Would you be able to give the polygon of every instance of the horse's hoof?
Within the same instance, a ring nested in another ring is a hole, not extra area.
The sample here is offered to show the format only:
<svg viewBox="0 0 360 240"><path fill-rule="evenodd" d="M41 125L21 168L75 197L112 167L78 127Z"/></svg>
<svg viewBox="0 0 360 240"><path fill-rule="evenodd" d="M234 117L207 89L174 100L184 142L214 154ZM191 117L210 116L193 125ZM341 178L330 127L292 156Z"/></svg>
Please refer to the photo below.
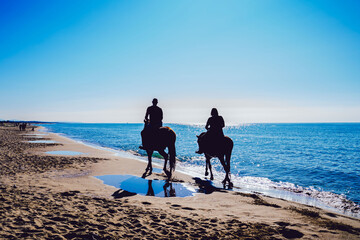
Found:
<svg viewBox="0 0 360 240"><path fill-rule="evenodd" d="M212 176L211 175L210 180L214 180L214 177Z"/></svg>
<svg viewBox="0 0 360 240"><path fill-rule="evenodd" d="M208 176L209 173L207 172L205 172L205 176Z"/></svg>
<svg viewBox="0 0 360 240"><path fill-rule="evenodd" d="M167 179L169 182L171 180L171 176L172 176L171 172L167 171L164 173L166 173Z"/></svg>
<svg viewBox="0 0 360 240"><path fill-rule="evenodd" d="M232 189L233 187L233 183L231 182L229 182L229 189Z"/></svg>

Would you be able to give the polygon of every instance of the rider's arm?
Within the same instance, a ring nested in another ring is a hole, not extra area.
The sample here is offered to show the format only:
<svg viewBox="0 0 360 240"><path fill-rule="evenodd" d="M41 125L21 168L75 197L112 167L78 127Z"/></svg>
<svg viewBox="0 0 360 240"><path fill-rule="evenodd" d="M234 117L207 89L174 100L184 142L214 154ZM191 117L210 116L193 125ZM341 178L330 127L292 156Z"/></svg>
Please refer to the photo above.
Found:
<svg viewBox="0 0 360 240"><path fill-rule="evenodd" d="M160 109L160 119L162 122L163 118L163 112L161 108Z"/></svg>
<svg viewBox="0 0 360 240"><path fill-rule="evenodd" d="M205 125L206 130L209 130L210 126L210 117L207 121L206 126Z"/></svg>
<svg viewBox="0 0 360 240"><path fill-rule="evenodd" d="M145 120L148 121L149 121L149 117L148 119L149 115L149 109L148 107L145 115Z"/></svg>
<svg viewBox="0 0 360 240"><path fill-rule="evenodd" d="M221 120L221 128L224 128L225 127L225 123L223 117L220 116Z"/></svg>

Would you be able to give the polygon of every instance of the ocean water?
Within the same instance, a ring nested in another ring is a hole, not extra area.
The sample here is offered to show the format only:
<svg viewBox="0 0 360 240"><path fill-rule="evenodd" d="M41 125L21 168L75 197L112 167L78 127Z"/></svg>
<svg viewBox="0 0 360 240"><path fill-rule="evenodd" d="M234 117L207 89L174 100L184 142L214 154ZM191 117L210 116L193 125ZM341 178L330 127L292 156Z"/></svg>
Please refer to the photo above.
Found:
<svg viewBox="0 0 360 240"><path fill-rule="evenodd" d="M236 190L249 192L254 191L325 208L335 209L351 216L360 217L360 123L329 123L319 124L248 124L226 127L223 132L234 140L234 147L231 160L231 168L232 180ZM140 133L144 124L96 124L74 123L55 123L57 124L42 125L49 131L59 133L76 140L96 146L109 148L120 153L126 153L128 157L133 154L145 156L146 152L137 148L141 143ZM204 157L194 153L198 149L196 136L205 130L204 126L196 125L166 124L176 132L177 168L196 176L204 177L205 164ZM222 166L216 158L212 162L215 179L214 183L219 184L224 176Z"/></svg>

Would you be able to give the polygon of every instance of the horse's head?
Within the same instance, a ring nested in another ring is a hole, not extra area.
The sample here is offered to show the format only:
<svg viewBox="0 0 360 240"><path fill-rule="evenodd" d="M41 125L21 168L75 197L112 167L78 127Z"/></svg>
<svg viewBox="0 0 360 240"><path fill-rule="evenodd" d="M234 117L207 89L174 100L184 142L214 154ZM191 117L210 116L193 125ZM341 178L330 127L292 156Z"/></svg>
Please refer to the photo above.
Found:
<svg viewBox="0 0 360 240"><path fill-rule="evenodd" d="M203 137L206 133L207 132L202 132L201 134L197 135L196 136L199 142L200 141L201 141Z"/></svg>

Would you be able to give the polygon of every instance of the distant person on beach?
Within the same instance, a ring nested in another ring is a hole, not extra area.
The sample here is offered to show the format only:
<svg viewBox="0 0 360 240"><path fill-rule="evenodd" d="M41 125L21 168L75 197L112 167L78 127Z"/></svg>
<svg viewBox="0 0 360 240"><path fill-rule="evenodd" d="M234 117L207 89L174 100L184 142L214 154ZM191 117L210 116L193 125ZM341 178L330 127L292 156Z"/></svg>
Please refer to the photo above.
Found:
<svg viewBox="0 0 360 240"><path fill-rule="evenodd" d="M142 140L142 146L138 147L141 149L146 149L144 143L148 141L149 135L154 132L161 127L162 127L163 113L161 108L157 106L158 102L158 101L155 97L152 101L152 106L148 107L146 112L144 121L146 125L145 129L141 132Z"/></svg>
<svg viewBox="0 0 360 240"><path fill-rule="evenodd" d="M27 123L21 123L19 126L19 130L21 131L25 131L26 129L26 127Z"/></svg>
<svg viewBox="0 0 360 240"><path fill-rule="evenodd" d="M225 127L225 123L223 117L219 116L218 112L216 108L211 109L211 116L208 120L205 127L207 131L207 133L206 134L202 136L202 143L199 147L199 150L195 153L202 154L203 152L202 145L204 145L204 142L207 143L212 143L212 142L220 140L224 138L224 134L222 129Z"/></svg>

